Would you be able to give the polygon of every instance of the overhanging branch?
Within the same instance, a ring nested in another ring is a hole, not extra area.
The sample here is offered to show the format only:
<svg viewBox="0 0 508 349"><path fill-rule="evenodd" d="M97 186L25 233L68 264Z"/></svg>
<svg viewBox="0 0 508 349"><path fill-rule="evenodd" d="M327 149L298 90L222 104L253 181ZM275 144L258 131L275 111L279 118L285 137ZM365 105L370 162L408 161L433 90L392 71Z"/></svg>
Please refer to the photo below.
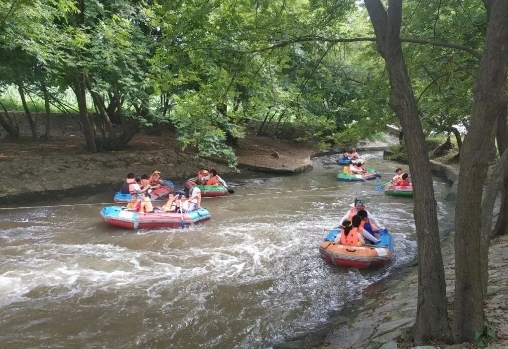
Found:
<svg viewBox="0 0 508 349"><path fill-rule="evenodd" d="M342 38L330 38L318 36L302 36L290 40L286 40L254 51L252 52L260 52L267 51L291 45L291 44L305 42L318 42L341 43L364 42L377 42L375 37ZM429 39L401 38L401 42L436 46L462 51L468 53L478 60L481 58L481 53L471 48L464 46L447 42L437 41Z"/></svg>

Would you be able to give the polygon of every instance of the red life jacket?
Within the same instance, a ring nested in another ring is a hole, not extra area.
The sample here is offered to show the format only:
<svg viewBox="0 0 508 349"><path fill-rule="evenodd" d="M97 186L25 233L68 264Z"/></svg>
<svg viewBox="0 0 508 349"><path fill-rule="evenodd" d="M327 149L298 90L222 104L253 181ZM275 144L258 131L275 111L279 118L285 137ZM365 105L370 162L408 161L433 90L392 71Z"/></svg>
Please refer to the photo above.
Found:
<svg viewBox="0 0 508 349"><path fill-rule="evenodd" d="M358 233L358 229L356 228L352 228L346 237L346 235L343 229L342 231L341 236L340 242L341 240L341 244L345 245L349 245L358 246L359 244Z"/></svg>
<svg viewBox="0 0 508 349"><path fill-rule="evenodd" d="M216 176L212 176L207 180L206 184L209 185L218 185L220 183Z"/></svg>

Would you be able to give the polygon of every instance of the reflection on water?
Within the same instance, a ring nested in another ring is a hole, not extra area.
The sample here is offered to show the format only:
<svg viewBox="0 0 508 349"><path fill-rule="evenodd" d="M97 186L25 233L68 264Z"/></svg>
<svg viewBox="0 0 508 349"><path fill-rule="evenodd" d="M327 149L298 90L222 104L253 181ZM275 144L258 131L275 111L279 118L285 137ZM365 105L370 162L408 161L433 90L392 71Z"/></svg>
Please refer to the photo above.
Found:
<svg viewBox="0 0 508 349"><path fill-rule="evenodd" d="M397 164L380 159L380 153L370 154L369 165L380 172L384 178L372 182L356 183L337 182L336 175L340 169L331 157L316 159L314 172L291 177L256 176L231 178L236 193L226 198L204 199L204 205L213 215L209 222L184 230L172 229L134 232L110 227L100 220L98 203L112 201L112 193L65 202L67 206L0 211L0 309L2 321L0 347L69 347L92 348L100 347L195 348L266 348L327 321L328 315L350 300L360 297L365 287L387 276L414 257L416 250L412 199L385 196L376 186L390 179ZM363 198L369 208L395 236L395 260L383 269L361 271L327 265L319 256L318 245L329 229L336 225L354 198ZM444 201L449 185L436 178L435 186L440 222L451 225L452 207Z"/></svg>

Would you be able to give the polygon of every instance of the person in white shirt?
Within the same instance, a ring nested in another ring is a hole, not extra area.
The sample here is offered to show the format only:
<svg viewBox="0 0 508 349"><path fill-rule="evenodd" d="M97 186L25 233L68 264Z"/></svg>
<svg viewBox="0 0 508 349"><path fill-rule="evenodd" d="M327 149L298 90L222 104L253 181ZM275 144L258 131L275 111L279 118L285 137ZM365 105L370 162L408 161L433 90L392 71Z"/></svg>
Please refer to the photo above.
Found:
<svg viewBox="0 0 508 349"><path fill-rule="evenodd" d="M186 195L188 199L189 204L188 211L192 211L200 208L201 198L201 191L198 186L194 185L191 188L187 189L188 188L185 189Z"/></svg>

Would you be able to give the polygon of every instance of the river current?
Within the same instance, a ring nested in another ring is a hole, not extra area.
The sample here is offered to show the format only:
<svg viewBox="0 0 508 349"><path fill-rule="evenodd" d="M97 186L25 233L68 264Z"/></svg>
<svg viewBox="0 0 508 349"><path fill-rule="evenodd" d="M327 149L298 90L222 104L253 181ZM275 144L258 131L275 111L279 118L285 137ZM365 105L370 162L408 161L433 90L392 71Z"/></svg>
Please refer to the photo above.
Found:
<svg viewBox="0 0 508 349"><path fill-rule="evenodd" d="M386 197L379 186L390 179L398 163L382 160L380 151L367 154L368 165L381 173L382 179L359 183L338 182L336 175L342 168L334 164L335 157L316 158L312 172L289 177L263 175L223 176L236 192L228 197L204 199L202 205L211 212L212 220L185 230L171 229L130 231L108 226L99 215L100 208L112 202L113 192L65 200L56 204L34 204L34 208L0 209L0 348L221 348L270 348L327 322L332 314L349 302L360 297L366 287L394 273L416 256L416 244L412 198ZM369 209L395 237L395 259L385 268L361 271L329 265L319 257L318 246L329 229L337 224L355 198L362 198ZM450 187L445 180L434 178L440 228L444 230L452 223L453 205L444 200Z"/></svg>

